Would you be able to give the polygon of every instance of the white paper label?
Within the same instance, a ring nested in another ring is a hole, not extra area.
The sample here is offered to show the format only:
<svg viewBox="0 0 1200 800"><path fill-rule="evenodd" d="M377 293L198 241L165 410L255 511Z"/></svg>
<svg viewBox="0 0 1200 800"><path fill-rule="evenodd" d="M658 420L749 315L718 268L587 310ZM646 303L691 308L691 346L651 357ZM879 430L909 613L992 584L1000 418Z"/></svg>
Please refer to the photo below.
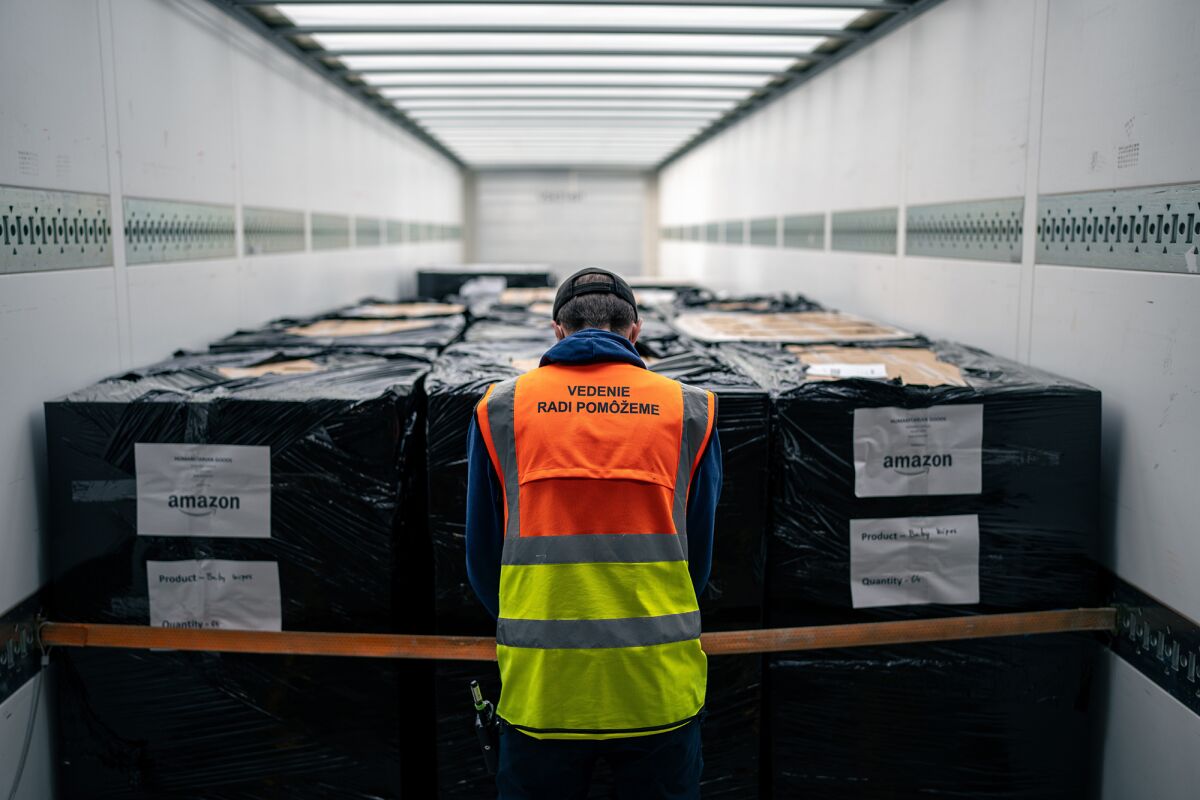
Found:
<svg viewBox="0 0 1200 800"><path fill-rule="evenodd" d="M270 447L262 446L183 444L139 444L135 445L138 535L259 538L271 538L271 501Z"/></svg>
<svg viewBox="0 0 1200 800"><path fill-rule="evenodd" d="M264 561L186 560L182 561L147 561L148 594L151 627L282 631L281 592L277 562Z"/></svg>
<svg viewBox="0 0 1200 800"><path fill-rule="evenodd" d="M954 405L921 409L879 408L855 409L853 443L855 466L855 495L860 497L968 494L979 494L982 488L981 465L983 430L983 405Z"/></svg>
<svg viewBox="0 0 1200 800"><path fill-rule="evenodd" d="M854 608L937 603L954 604L974 604L979 602L979 527L977 514L935 517L850 520L851 588L852 600Z"/></svg>
<svg viewBox="0 0 1200 800"><path fill-rule="evenodd" d="M887 379L887 366L882 363L864 363L860 364L840 363L825 363L808 365L806 374L816 377L857 378Z"/></svg>

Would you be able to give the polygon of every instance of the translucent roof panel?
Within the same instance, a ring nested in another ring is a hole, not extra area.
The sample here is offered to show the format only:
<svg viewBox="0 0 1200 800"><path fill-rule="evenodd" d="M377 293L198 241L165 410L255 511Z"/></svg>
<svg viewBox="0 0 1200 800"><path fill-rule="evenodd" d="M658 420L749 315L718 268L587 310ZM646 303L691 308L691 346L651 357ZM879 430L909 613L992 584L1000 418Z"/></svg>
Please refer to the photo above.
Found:
<svg viewBox="0 0 1200 800"><path fill-rule="evenodd" d="M600 150L593 148L574 148L570 149L552 150L541 149L497 151L460 150L455 151L465 160L477 165L506 163L512 165L530 164L557 165L602 163L615 164L641 164L650 165L662 158L668 153L670 149L635 151L609 150Z"/></svg>
<svg viewBox="0 0 1200 800"><path fill-rule="evenodd" d="M658 165L750 99L761 99L815 71L810 67L843 47L861 45L870 26L908 9L906 5L868 0L831 0L829 5L814 3L659 0L551 0L545 1L351 2L291 2L257 12L278 41L300 47L330 69L333 79L372 104L383 96L417 126L412 132L435 148L443 147L469 165L584 164ZM872 8L886 13L863 16Z"/></svg>
<svg viewBox="0 0 1200 800"><path fill-rule="evenodd" d="M596 133L585 128L538 130L517 127L477 129L459 129L430 125L428 128L445 141L524 141L547 140L594 140L610 142L641 141L678 141L693 135L699 131L701 127L666 129L637 133L626 131L618 131L605 135Z"/></svg>
<svg viewBox="0 0 1200 800"><path fill-rule="evenodd" d="M479 72L449 73L445 72L369 74L363 77L372 85L390 87L425 85L587 85L591 84L707 86L759 87L771 78L771 74L751 74L717 75L682 73L604 73L560 71L534 74L517 72L488 71Z"/></svg>
<svg viewBox="0 0 1200 800"><path fill-rule="evenodd" d="M312 37L322 47L332 52L397 51L525 51L536 50L554 52L587 51L613 53L650 52L671 54L701 51L708 53L742 53L754 55L797 56L807 53L826 40L822 37L782 35L706 34L611 34L582 33L357 33L317 34Z"/></svg>
<svg viewBox="0 0 1200 800"><path fill-rule="evenodd" d="M535 98L541 97L634 98L649 98L682 99L693 98L739 100L752 94L749 89L728 88L686 87L665 89L633 86L616 88L604 87L561 88L555 87L531 87L523 88L496 86L492 87L425 87L389 88L380 90L383 96L394 99L476 97L512 97Z"/></svg>
<svg viewBox="0 0 1200 800"><path fill-rule="evenodd" d="M453 69L460 70L638 70L646 71L697 70L713 73L734 73L747 72L777 73L790 67L795 61L789 57L644 55L588 55L405 55L345 56L340 59L347 69L354 71L419 70Z"/></svg>
<svg viewBox="0 0 1200 800"><path fill-rule="evenodd" d="M681 119L686 120L711 120L720 116L721 111L690 111L647 109L589 109L569 108L564 110L544 109L502 109L498 110L476 109L435 109L417 110L408 112L409 117L419 122L423 120L438 121L458 121L473 120L483 124L491 124L499 121L533 119L542 120L578 118L583 119L597 119L616 118L628 120L645 118L663 120Z"/></svg>
<svg viewBox="0 0 1200 800"><path fill-rule="evenodd" d="M617 142L593 140L523 141L510 140L502 141L456 142L448 142L448 146L461 152L504 154L508 152L541 153L560 152L569 150L584 153L590 150L611 153L621 152L630 153L660 152L677 146L678 142Z"/></svg>
<svg viewBox="0 0 1200 800"><path fill-rule="evenodd" d="M570 155L545 157L537 155L521 156L505 158L490 158L482 157L465 159L476 169L482 170L497 169L516 169L532 167L590 169L601 168L637 170L650 171L666 154L657 154L653 156L634 158L609 157L593 155L578 159L571 158Z"/></svg>
<svg viewBox="0 0 1200 800"><path fill-rule="evenodd" d="M702 127L698 125L684 127L632 129L628 127L605 128L595 124L570 126L556 125L539 125L534 123L523 126L512 125L501 128L451 128L432 124L427 127L449 140L498 140L502 139L521 140L574 138L579 139L598 139L608 141L631 140L677 140L699 131Z"/></svg>
<svg viewBox="0 0 1200 800"><path fill-rule="evenodd" d="M607 144L669 144L673 142L680 142L699 131L673 131L670 135L649 133L637 134L612 133L609 137L583 131L547 131L536 133L528 131L513 131L509 132L491 131L472 133L446 131L441 128L433 128L447 144L470 142L490 145L531 143L540 142L581 142Z"/></svg>
<svg viewBox="0 0 1200 800"><path fill-rule="evenodd" d="M415 112L423 110L442 109L518 110L523 109L640 109L724 111L734 107L737 101L733 99L698 100L694 99L672 100L649 98L571 98L560 100L539 98L505 99L412 98L395 100L396 106L407 112Z"/></svg>
<svg viewBox="0 0 1200 800"><path fill-rule="evenodd" d="M449 140L444 143L448 146L457 149L526 150L576 148L643 150L666 149L675 147L686 140L686 136L669 140L641 140L619 141L596 139L577 139L573 138L547 139L528 139L508 138L469 140L470 139Z"/></svg>
<svg viewBox="0 0 1200 800"><path fill-rule="evenodd" d="M585 154L589 151L609 153L639 154L663 152L677 146L679 142L643 143L619 143L596 141L560 141L556 142L542 141L527 142L515 141L502 141L498 142L458 142L448 143L449 147L459 152L470 154L488 153L495 155L501 155L522 153L547 155L551 153L568 151Z"/></svg>
<svg viewBox="0 0 1200 800"><path fill-rule="evenodd" d="M482 147L456 146L452 148L470 160L483 159L493 160L506 159L531 158L542 160L561 158L576 163L587 160L593 156L605 156L630 160L651 159L659 157L670 150L674 145L645 148L583 143L553 147L544 144L530 145L517 144L507 144L502 147Z"/></svg>
<svg viewBox="0 0 1200 800"><path fill-rule="evenodd" d="M454 143L450 145L454 150L467 154L487 154L495 156L508 155L546 155L569 152L584 156L590 153L619 154L628 156L661 153L675 146L675 143L651 143L647 144L598 142L564 142L538 142Z"/></svg>
<svg viewBox="0 0 1200 800"><path fill-rule="evenodd" d="M545 158L566 156L572 161L586 160L590 155L601 155L618 156L630 159L661 156L677 145L673 144L639 147L584 142L571 144L565 143L561 145L508 143L493 145L451 145L452 149L469 159L532 157Z"/></svg>
<svg viewBox="0 0 1200 800"><path fill-rule="evenodd" d="M728 6L632 5L563 5L504 3L474 4L419 4L415 3L383 4L281 4L275 7L300 26L346 25L406 25L479 26L486 25L615 26L723 27L734 28L801 28L840 29L862 13L861 9L803 8L743 6L732 2Z"/></svg>
<svg viewBox="0 0 1200 800"><path fill-rule="evenodd" d="M507 142L560 141L596 141L616 144L631 142L662 142L679 141L697 133L701 128L650 129L637 132L628 130L598 128L594 126L561 128L540 126L523 128L517 127L477 129L453 129L432 125L428 128L445 141Z"/></svg>

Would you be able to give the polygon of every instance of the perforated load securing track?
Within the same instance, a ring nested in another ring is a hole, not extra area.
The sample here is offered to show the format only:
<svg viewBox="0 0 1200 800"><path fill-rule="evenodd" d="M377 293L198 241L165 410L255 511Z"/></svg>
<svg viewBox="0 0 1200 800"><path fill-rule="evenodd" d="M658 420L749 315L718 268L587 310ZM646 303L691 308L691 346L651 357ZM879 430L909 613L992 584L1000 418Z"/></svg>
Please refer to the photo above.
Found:
<svg viewBox="0 0 1200 800"><path fill-rule="evenodd" d="M166 649L215 652L479 661L495 661L495 639L488 637L388 634L241 631L76 623L44 622L39 630L42 647L95 647L133 649ZM842 648L1089 631L1115 632L1116 612L1112 607L943 618L706 633L702 637L703 649L709 656Z"/></svg>

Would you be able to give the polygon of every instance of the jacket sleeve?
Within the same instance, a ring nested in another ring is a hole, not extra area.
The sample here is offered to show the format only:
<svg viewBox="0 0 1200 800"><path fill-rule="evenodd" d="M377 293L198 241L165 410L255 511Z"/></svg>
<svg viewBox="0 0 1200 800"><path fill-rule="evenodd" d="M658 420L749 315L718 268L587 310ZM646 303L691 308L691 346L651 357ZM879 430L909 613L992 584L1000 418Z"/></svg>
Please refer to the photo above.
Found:
<svg viewBox="0 0 1200 800"><path fill-rule="evenodd" d="M499 617L499 591L504 519L503 491L473 413L469 426L467 454L468 470L465 537L467 574L471 585L479 600L493 617Z"/></svg>
<svg viewBox="0 0 1200 800"><path fill-rule="evenodd" d="M687 507L687 531L689 572L697 595L701 594L707 584L711 569L714 534L715 512L721 491L723 479L723 462L718 433L714 425L708 444L695 472L689 491Z"/></svg>

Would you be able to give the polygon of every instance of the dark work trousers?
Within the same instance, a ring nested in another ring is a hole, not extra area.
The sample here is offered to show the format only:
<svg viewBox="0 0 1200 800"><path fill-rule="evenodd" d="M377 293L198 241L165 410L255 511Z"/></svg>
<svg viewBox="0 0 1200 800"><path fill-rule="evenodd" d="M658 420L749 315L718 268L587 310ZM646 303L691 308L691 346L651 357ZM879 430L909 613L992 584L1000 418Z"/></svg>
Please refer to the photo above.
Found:
<svg viewBox="0 0 1200 800"><path fill-rule="evenodd" d="M587 797L594 767L598 759L606 760L613 774L615 795L619 800L699 800L702 765L701 723L698 719L674 731L638 737L596 740L572 740L534 739L501 722L497 782L500 800L575 800Z"/></svg>

